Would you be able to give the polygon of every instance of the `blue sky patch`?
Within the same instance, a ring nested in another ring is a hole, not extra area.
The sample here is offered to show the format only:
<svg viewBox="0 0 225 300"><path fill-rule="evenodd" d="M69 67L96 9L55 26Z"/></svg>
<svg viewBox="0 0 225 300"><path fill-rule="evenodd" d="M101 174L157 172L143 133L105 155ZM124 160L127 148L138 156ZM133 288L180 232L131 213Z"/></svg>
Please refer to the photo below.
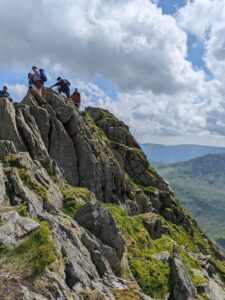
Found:
<svg viewBox="0 0 225 300"><path fill-rule="evenodd" d="M105 79L100 75L97 75L91 82L95 84L107 94L110 98L115 99L117 98L118 91L118 87L116 85Z"/></svg>
<svg viewBox="0 0 225 300"><path fill-rule="evenodd" d="M176 13L176 11L187 3L187 0L158 0L157 2L158 6L162 8L164 14L172 14Z"/></svg>

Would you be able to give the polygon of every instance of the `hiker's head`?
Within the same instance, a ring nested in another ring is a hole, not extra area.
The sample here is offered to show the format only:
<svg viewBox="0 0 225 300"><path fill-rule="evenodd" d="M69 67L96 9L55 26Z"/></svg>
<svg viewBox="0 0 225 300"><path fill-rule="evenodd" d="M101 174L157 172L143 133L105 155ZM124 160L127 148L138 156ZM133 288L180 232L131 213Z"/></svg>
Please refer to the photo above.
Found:
<svg viewBox="0 0 225 300"><path fill-rule="evenodd" d="M61 82L59 81L62 81L62 79L63 78L59 77L58 76L57 81Z"/></svg>
<svg viewBox="0 0 225 300"><path fill-rule="evenodd" d="M35 73L35 70L39 69L35 66L33 66L32 69Z"/></svg>
<svg viewBox="0 0 225 300"><path fill-rule="evenodd" d="M75 92L78 92L78 88L75 88Z"/></svg>
<svg viewBox="0 0 225 300"><path fill-rule="evenodd" d="M3 88L3 92L7 92L7 88L8 90L7 86L4 86Z"/></svg>
<svg viewBox="0 0 225 300"><path fill-rule="evenodd" d="M33 77L32 73L28 73L28 79L33 79Z"/></svg>

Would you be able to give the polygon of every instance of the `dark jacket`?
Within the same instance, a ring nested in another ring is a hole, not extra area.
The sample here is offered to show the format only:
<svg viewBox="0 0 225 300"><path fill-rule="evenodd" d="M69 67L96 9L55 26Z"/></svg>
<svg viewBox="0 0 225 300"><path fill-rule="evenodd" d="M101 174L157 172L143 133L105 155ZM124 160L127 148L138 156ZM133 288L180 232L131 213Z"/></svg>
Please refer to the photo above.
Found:
<svg viewBox="0 0 225 300"><path fill-rule="evenodd" d="M63 91L68 91L69 90L69 86L68 81L64 80L62 80L60 81L53 85L55 86L52 87L59 86L59 88Z"/></svg>
<svg viewBox="0 0 225 300"><path fill-rule="evenodd" d="M7 92L0 91L0 97L10 97L10 94Z"/></svg>

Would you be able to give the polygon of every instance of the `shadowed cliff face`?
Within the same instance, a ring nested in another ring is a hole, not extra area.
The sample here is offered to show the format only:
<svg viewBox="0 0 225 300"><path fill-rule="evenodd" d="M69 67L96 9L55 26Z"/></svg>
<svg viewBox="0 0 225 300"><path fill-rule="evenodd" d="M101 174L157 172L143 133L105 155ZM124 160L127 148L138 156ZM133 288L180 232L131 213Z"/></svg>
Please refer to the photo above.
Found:
<svg viewBox="0 0 225 300"><path fill-rule="evenodd" d="M131 134L127 126L106 110L88 107L84 112L80 113L71 101L46 88L42 99L33 91L29 92L22 102L14 105L3 97L0 102L0 246L0 268L4 275L0 279L0 292L2 299L107 299L111 300L138 299L190 299L224 299L223 281L225 277L225 262L217 247L200 231L196 223L180 206L169 186L155 171L149 164L143 152Z"/></svg>

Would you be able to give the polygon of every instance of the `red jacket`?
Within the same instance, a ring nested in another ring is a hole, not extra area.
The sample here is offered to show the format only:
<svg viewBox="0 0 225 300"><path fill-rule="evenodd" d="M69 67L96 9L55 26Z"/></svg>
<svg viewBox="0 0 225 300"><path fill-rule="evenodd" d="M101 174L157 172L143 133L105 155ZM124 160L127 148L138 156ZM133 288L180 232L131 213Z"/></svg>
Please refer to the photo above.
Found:
<svg viewBox="0 0 225 300"><path fill-rule="evenodd" d="M78 92L74 92L71 97L71 98L74 102L74 103L78 108L80 105L81 100L80 93Z"/></svg>

